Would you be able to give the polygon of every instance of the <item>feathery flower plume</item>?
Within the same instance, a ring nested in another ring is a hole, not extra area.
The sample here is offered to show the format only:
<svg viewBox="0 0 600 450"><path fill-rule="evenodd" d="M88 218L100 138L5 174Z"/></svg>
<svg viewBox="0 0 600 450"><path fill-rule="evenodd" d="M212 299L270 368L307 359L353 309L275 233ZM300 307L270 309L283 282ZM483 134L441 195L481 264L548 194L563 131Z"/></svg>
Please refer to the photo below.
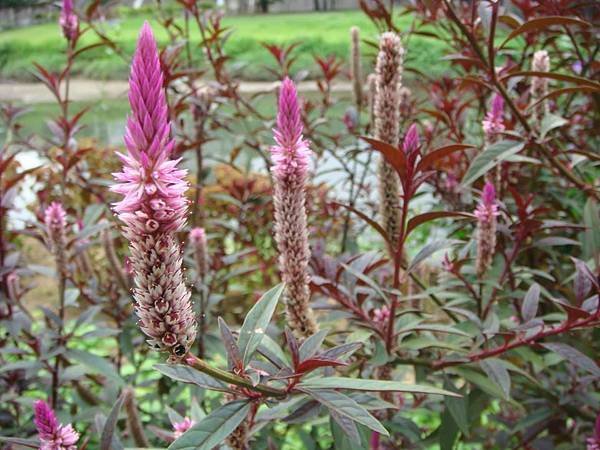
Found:
<svg viewBox="0 0 600 450"><path fill-rule="evenodd" d="M72 41L77 36L79 29L79 25L78 18L74 11L73 0L63 0L62 5L61 12L59 18L59 23L62 29L63 34L68 41Z"/></svg>
<svg viewBox="0 0 600 450"><path fill-rule="evenodd" d="M37 400L34 404L34 422L37 429L40 442L39 450L77 450L77 442L79 438L79 434L74 430L71 424L63 425L59 423L54 412L50 406L42 400Z"/></svg>
<svg viewBox="0 0 600 450"><path fill-rule="evenodd" d="M208 263L207 240L205 230L199 227L196 227L191 230L189 234L189 240L194 251L194 257L196 264L197 273L200 280L203 280L208 270Z"/></svg>
<svg viewBox="0 0 600 450"><path fill-rule="evenodd" d="M188 187L185 179L186 171L177 168L180 159L169 159L175 142L170 138L170 123L168 119L168 108L163 87L163 78L156 43L150 26L144 22L131 68L129 97L132 113L127 122L125 137L127 154L118 154L123 163L123 171L113 175L118 183L110 188L124 198L113 206L119 218L125 224L123 234L130 243L131 262L135 275L134 302L141 329L149 338L149 344L159 351L169 352L172 360L177 360L186 354L195 339L196 324L190 300L190 293L183 280L181 251L175 233L183 229L186 221L187 201L184 195Z"/></svg>
<svg viewBox="0 0 600 450"><path fill-rule="evenodd" d="M594 431L594 435L591 437L587 439L587 449L585 450L600 450L600 412L597 416L595 423Z"/></svg>
<svg viewBox="0 0 600 450"><path fill-rule="evenodd" d="M313 312L309 304L310 296L308 266L310 255L305 204L305 192L310 156L308 144L302 137L303 128L296 89L292 81L287 77L282 83L280 93L276 127L273 132L276 143L271 149L273 165L272 170L274 179L275 237L279 253L279 264L283 280L286 284L286 311L289 326L298 336L307 337L315 333L317 328Z"/></svg>
<svg viewBox="0 0 600 450"><path fill-rule="evenodd" d="M548 79L540 77L533 77L531 83L531 102L534 103L547 94L548 86ZM539 50L534 53L532 61L532 71L541 72L548 72L550 69L550 63L549 56L546 50ZM548 105L546 101L543 101L534 108L533 113L534 120L539 124L548 110Z"/></svg>
<svg viewBox="0 0 600 450"><path fill-rule="evenodd" d="M476 272L478 277L482 276L490 265L492 261L496 244L496 237L497 217L499 213L494 185L488 181L484 187L481 199L474 213L478 221L477 228L477 243Z"/></svg>
<svg viewBox="0 0 600 450"><path fill-rule="evenodd" d="M350 60L351 66L350 68L356 107L360 110L363 103L363 96L362 73L360 57L360 32L358 27L352 27L350 31L351 35L351 56Z"/></svg>
<svg viewBox="0 0 600 450"><path fill-rule="evenodd" d="M180 437L187 431L195 425L195 422L188 417L187 416L180 422L173 423L174 437L176 440Z"/></svg>
<svg viewBox="0 0 600 450"><path fill-rule="evenodd" d="M48 246L50 250L54 255L56 259L57 271L62 274L65 270L66 260L65 256L66 240L66 226L67 228L66 213L60 202L52 202L46 209L44 212L44 221L46 228Z"/></svg>
<svg viewBox="0 0 600 450"><path fill-rule="evenodd" d="M482 122L486 143L492 143L496 139L497 135L505 130L503 117L504 113L504 100L501 95L495 94L492 103L490 111L486 115Z"/></svg>
<svg viewBox="0 0 600 450"><path fill-rule="evenodd" d="M399 38L395 33L387 32L380 37L379 51L376 64L376 90L374 106L374 138L394 146L399 145L399 92L401 80L402 64L404 51ZM390 238L393 248L397 246L399 223L399 207L400 189L399 178L395 171L382 157L379 162L378 173L379 183L380 213L384 228Z"/></svg>

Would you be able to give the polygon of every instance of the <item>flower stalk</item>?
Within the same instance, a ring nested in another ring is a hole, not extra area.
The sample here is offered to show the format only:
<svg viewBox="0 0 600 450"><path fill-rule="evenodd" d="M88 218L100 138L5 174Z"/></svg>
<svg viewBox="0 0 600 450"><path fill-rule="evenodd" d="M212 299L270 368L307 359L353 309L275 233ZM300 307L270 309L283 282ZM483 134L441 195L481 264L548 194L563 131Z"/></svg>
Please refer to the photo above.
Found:
<svg viewBox="0 0 600 450"><path fill-rule="evenodd" d="M274 133L276 144L271 150L273 164L272 169L274 182L275 235L279 256L279 264L283 280L286 285L285 297L287 320L292 330L300 337L307 337L315 333L318 329L310 303L310 295L308 266L310 255L308 237L307 216L305 208L305 194L310 154L308 144L302 137L303 128L296 88L290 79L286 77L281 86L276 126Z"/></svg>

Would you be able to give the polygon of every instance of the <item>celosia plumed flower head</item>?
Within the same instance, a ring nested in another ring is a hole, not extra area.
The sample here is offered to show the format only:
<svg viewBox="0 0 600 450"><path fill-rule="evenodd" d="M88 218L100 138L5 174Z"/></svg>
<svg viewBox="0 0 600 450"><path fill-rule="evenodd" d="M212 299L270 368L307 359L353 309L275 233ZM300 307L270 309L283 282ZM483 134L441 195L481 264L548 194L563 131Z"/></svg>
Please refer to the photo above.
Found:
<svg viewBox="0 0 600 450"><path fill-rule="evenodd" d="M363 102L363 85L360 55L360 32L358 27L352 27L350 31L351 33L351 57L350 61L351 65L351 75L356 107L360 109Z"/></svg>
<svg viewBox="0 0 600 450"><path fill-rule="evenodd" d="M376 89L374 101L374 138L394 146L399 145L400 133L400 93L403 55L404 51L399 38L395 33L387 32L382 34L379 45L379 51L376 64ZM399 178L395 171L382 157L379 162L378 171L378 177L380 204L380 214L383 226L389 236L392 247L396 249L399 226L399 201L400 195Z"/></svg>
<svg viewBox="0 0 600 450"><path fill-rule="evenodd" d="M74 430L71 424L65 425L59 424L55 414L51 407L45 401L39 400L34 403L34 422L37 429L40 442L39 450L77 450L76 445L80 435Z"/></svg>
<svg viewBox="0 0 600 450"><path fill-rule="evenodd" d="M531 101L533 104L547 94L548 86L548 82L547 78L533 76L531 83ZM539 72L548 72L550 69L550 61L549 56L546 50L539 50L534 53L532 60L532 71ZM548 105L546 101L543 101L535 107L533 111L534 118L539 124L547 111Z"/></svg>
<svg viewBox="0 0 600 450"><path fill-rule="evenodd" d="M66 213L61 203L59 202L53 202L44 210L44 221L46 228L48 240L48 243L52 251L59 255L63 250L65 245L67 220L66 222Z"/></svg>
<svg viewBox="0 0 600 450"><path fill-rule="evenodd" d="M476 269L477 274L480 278L485 272L492 261L496 245L496 235L498 208L495 189L492 183L486 182L483 191L481 199L475 211L475 215L478 221L477 230L477 246Z"/></svg>
<svg viewBox="0 0 600 450"><path fill-rule="evenodd" d="M494 141L498 134L504 131L505 129L503 117L504 113L504 100L501 95L495 94L492 103L490 111L487 114L482 123L486 142L490 143Z"/></svg>
<svg viewBox="0 0 600 450"><path fill-rule="evenodd" d="M132 113L127 122L125 137L127 155L119 154L123 164L122 172L114 174L118 183L112 187L113 191L123 195L123 199L114 205L119 218L125 224L124 235L130 241L131 260L136 286L134 290L135 309L140 321L140 327L150 338L149 343L156 349L169 352L174 360L186 355L196 335L194 316L190 300L190 292L183 281L181 252L175 234L185 226L188 200L184 196L188 186L185 180L186 171L177 168L178 160L170 159L173 146L168 118L168 109L163 88L163 78L156 43L149 25L145 23L142 28L131 68L129 97Z"/></svg>
<svg viewBox="0 0 600 450"><path fill-rule="evenodd" d="M290 326L298 336L305 337L315 333L317 328L309 303L310 297L308 267L310 252L308 241L307 220L305 208L305 190L310 158L310 152L307 142L303 140L302 134L303 128L296 89L292 81L287 77L281 85L277 118L274 136L277 145L271 148L274 182L275 230L275 237L279 253L279 263L283 281L286 283L286 313Z"/></svg>
<svg viewBox="0 0 600 450"><path fill-rule="evenodd" d="M59 19L59 23L62 29L63 34L68 41L72 41L77 36L79 29L79 25L78 18L74 11L73 4L73 0L63 0L62 5L61 11Z"/></svg>

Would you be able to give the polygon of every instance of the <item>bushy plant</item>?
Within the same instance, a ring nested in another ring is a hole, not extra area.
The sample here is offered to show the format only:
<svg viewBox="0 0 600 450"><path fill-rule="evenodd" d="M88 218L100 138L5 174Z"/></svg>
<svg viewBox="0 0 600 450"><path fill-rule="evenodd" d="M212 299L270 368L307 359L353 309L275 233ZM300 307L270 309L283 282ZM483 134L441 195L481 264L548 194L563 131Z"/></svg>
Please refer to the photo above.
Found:
<svg viewBox="0 0 600 450"><path fill-rule="evenodd" d="M1 443L8 448L74 449L78 448L261 449L523 448L540 449L600 448L599 342L600 304L599 118L598 6L561 1L419 1L397 11L381 0L361 1L361 8L381 33L375 42L361 39L359 28L349 30L349 68L336 56L315 55L313 68L298 65L294 46L263 45L274 61L268 71L280 80L273 90L244 96L223 45L233 36L222 24L222 14L191 0L178 0L179 8L156 8L170 43L159 50L149 24L144 24L133 56L102 33L100 1L80 11L64 0L59 24L65 39L64 69L56 74L37 64L36 75L55 96L59 115L47 119L51 139L31 135L20 123L24 108L2 105L5 141L0 154L0 403ZM68 91L74 61L103 46L131 61L129 104L122 150L80 137L81 119L94 110L74 110ZM445 74L415 65L404 44L418 34L441 42L451 67ZM309 69L318 74L315 95L297 94ZM44 164L24 171L20 156L34 151ZM96 33L102 42L85 46L80 39L85 33ZM398 29L398 17L411 14L414 20L408 29ZM36 289L41 276L55 281L49 290ZM23 191L33 190L36 201L23 206ZM341 81L352 87L352 96L336 92ZM201 41L189 38L195 26Z"/></svg>

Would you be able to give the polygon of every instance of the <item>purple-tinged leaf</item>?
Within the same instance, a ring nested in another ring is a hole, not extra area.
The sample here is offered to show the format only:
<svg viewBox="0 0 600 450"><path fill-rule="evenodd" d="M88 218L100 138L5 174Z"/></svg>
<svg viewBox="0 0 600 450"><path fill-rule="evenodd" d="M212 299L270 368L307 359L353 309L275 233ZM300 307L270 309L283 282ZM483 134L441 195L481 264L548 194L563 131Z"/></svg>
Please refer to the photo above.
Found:
<svg viewBox="0 0 600 450"><path fill-rule="evenodd" d="M521 313L525 322L532 320L536 316L539 302L540 292L540 287L537 283L533 283L525 295L521 309Z"/></svg>
<svg viewBox="0 0 600 450"><path fill-rule="evenodd" d="M579 368L587 371L597 378L600 378L600 368L596 363L596 362L589 357L578 350L564 343L547 343L542 345L543 347L556 353L563 357L563 358Z"/></svg>

